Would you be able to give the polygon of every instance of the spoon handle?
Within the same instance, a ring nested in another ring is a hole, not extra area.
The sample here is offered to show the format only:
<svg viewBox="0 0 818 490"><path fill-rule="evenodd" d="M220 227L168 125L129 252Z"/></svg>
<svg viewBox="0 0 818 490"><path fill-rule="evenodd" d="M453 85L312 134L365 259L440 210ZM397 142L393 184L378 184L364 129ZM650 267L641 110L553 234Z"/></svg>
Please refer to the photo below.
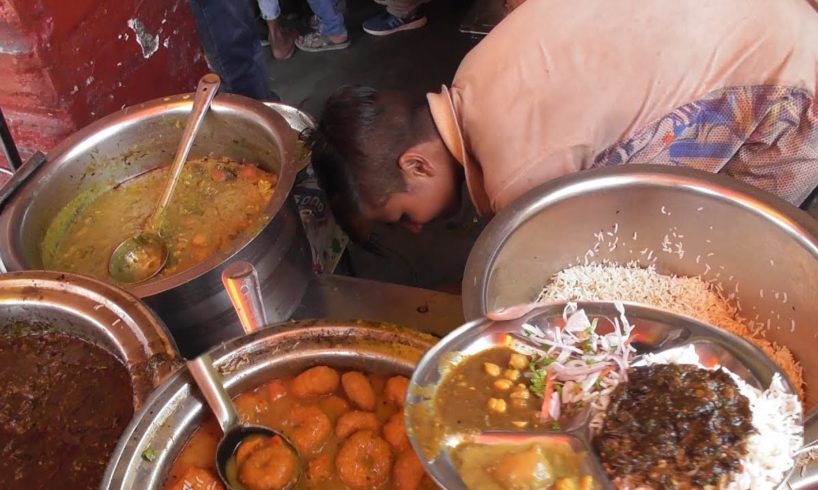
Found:
<svg viewBox="0 0 818 490"><path fill-rule="evenodd" d="M222 273L222 281L246 335L257 331L267 325L267 319L262 298L258 273L251 263L243 261L237 261L226 266Z"/></svg>
<svg viewBox="0 0 818 490"><path fill-rule="evenodd" d="M187 367L199 389L223 431L225 433L238 424L239 420L237 413L230 397L223 386L221 378L213 366L211 356L206 353L186 363Z"/></svg>
<svg viewBox="0 0 818 490"><path fill-rule="evenodd" d="M220 86L220 78L215 73L208 73L201 78L194 96L192 110L187 121L171 167L170 174L167 186L147 226L153 230L159 223L159 219L171 199L181 173L189 154L194 140L200 128L206 113Z"/></svg>

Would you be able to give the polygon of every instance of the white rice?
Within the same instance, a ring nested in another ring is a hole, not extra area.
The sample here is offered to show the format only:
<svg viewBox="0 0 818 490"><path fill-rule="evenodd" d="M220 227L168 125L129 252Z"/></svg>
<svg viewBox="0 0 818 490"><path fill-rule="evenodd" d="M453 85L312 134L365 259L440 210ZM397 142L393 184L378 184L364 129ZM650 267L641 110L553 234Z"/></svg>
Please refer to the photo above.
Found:
<svg viewBox="0 0 818 490"><path fill-rule="evenodd" d="M732 305L716 287L697 277L680 277L658 274L653 266L643 268L635 264L621 265L597 264L587 264L570 267L555 274L548 282L536 301L620 301L640 303L695 318L703 322L716 326L747 339L761 349L781 368L804 399L804 385L802 369L788 349L764 338L761 331L766 327L765 323L749 321L741 317L737 307Z"/></svg>

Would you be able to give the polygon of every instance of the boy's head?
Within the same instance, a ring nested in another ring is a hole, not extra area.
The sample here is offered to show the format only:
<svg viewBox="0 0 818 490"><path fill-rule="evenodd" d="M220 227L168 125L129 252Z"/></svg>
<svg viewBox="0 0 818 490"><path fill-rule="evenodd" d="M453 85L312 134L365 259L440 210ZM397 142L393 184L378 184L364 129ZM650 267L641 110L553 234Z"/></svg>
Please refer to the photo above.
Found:
<svg viewBox="0 0 818 490"><path fill-rule="evenodd" d="M362 239L361 227L369 221L401 224L411 231L418 232L425 223L457 209L462 170L441 139L435 127L425 100L415 101L402 92L380 91L366 87L342 87L327 100L312 143L313 165L320 183L328 195L336 218L353 238Z"/></svg>

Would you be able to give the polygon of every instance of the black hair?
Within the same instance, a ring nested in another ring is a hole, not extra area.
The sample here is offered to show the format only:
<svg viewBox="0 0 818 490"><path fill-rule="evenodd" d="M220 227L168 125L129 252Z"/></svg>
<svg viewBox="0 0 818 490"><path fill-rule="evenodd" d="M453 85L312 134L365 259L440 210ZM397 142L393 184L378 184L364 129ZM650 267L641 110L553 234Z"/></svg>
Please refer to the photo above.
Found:
<svg viewBox="0 0 818 490"><path fill-rule="evenodd" d="M373 209L384 205L391 194L405 190L406 183L397 161L405 150L429 137L428 127L434 128L425 102L415 101L402 92L383 91L361 86L343 86L328 98L317 126L310 138L313 168L321 186L327 194L334 215L341 226L359 244L368 238L370 226L362 216L362 204Z"/></svg>

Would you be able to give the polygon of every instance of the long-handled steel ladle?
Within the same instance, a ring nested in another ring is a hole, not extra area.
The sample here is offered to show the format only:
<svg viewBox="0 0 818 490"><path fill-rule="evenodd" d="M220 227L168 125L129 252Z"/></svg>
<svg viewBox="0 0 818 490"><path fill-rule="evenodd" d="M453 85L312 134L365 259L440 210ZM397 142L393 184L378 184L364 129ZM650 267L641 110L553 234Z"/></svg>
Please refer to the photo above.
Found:
<svg viewBox="0 0 818 490"><path fill-rule="evenodd" d="M235 488L228 477L227 466L230 458L234 456L242 443L255 436L270 438L278 438L295 462L292 479L285 488L290 488L296 484L303 471L303 463L292 443L282 434L264 426L242 424L230 397L223 386L221 378L214 368L209 354L205 353L193 360L187 362L188 369L223 431L223 436L217 445L216 458L216 466L218 474L227 488ZM246 262L236 262L227 266L221 275L223 283L238 315L245 333L249 334L266 325L266 318L262 301L257 273L252 265Z"/></svg>
<svg viewBox="0 0 818 490"><path fill-rule="evenodd" d="M147 221L142 231L120 243L110 257L108 269L111 277L120 283L131 284L143 282L153 277L163 269L168 259L169 253L167 243L158 231L162 216L170 201L180 177L194 140L201 126L203 120L220 85L219 75L211 73L203 76L200 80L194 97L192 110L183 132L171 169L167 186L156 208Z"/></svg>

